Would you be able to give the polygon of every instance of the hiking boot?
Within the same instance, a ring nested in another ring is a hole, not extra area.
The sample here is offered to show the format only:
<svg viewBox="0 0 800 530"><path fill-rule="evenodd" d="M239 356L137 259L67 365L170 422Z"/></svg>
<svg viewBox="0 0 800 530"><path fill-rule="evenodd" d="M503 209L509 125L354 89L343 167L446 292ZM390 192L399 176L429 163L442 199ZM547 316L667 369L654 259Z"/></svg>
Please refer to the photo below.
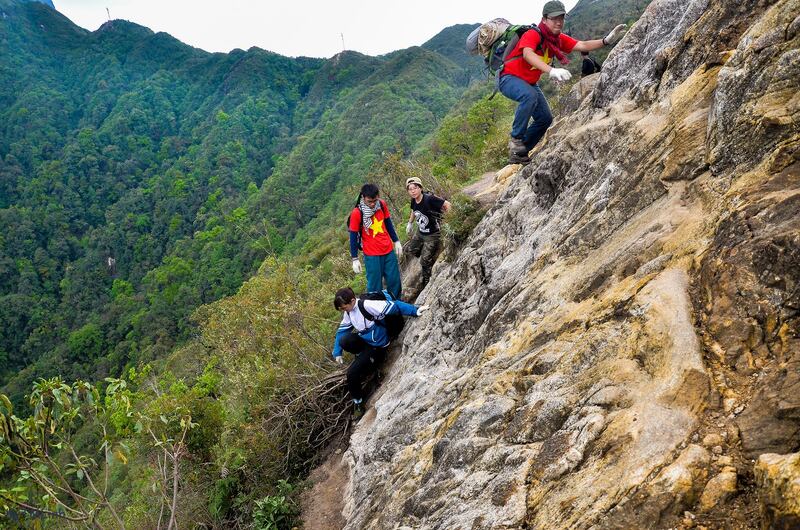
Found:
<svg viewBox="0 0 800 530"><path fill-rule="evenodd" d="M517 155L527 156L529 150L522 139L511 137L508 143L509 153L510 156Z"/></svg>
<svg viewBox="0 0 800 530"><path fill-rule="evenodd" d="M363 401L360 403L354 403L354 406L352 416L353 421L359 421L364 415L366 411L364 402Z"/></svg>
<svg viewBox="0 0 800 530"><path fill-rule="evenodd" d="M531 161L530 157L526 155L515 155L513 154L509 156L509 164L519 164L526 165L530 163Z"/></svg>

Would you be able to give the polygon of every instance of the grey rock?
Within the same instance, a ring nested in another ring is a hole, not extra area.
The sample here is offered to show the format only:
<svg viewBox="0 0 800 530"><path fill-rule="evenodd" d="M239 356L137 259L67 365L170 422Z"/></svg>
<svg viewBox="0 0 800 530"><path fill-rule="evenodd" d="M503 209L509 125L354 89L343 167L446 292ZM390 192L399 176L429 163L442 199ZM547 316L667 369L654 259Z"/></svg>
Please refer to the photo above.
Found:
<svg viewBox="0 0 800 530"><path fill-rule="evenodd" d="M709 407L719 406L720 393L711 394L706 354L725 369L747 376L757 365L791 367L797 352L800 269L798 146L796 36L789 37L799 0L747 1L655 0L609 57L593 91L568 115L559 117L525 169L509 179L478 226L450 262L440 263L423 295L432 312L409 326L390 378L375 405L375 420L355 428L346 457L352 463L344 513L348 529L417 528L591 528L669 527L701 498L706 509L723 506L736 491L737 470L726 467L707 485L710 456L705 448L690 443ZM757 392L734 422L717 413L714 420L729 436L716 446L736 447L740 428L742 446L749 451L787 445L797 425L794 370L780 368L760 378L743 377ZM743 397L737 377L725 384Z"/></svg>

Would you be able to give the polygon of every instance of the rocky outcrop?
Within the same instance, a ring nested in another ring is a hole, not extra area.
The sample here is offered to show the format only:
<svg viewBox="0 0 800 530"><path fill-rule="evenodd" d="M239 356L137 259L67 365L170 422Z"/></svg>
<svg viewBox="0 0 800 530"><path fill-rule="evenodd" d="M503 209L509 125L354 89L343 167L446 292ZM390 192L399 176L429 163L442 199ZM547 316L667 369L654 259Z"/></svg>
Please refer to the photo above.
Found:
<svg viewBox="0 0 800 530"><path fill-rule="evenodd" d="M763 523L763 527L787 529L800 527L800 452L788 455L768 454L761 455L755 467L756 484L757 484Z"/></svg>
<svg viewBox="0 0 800 530"><path fill-rule="evenodd" d="M608 60L591 93L570 103L577 110L558 119L530 166L514 175L454 261L437 263L432 281L418 299L433 308L406 332L402 348L370 418L358 425L345 458L351 469L343 513L349 529L420 528L445 529L670 527L689 509L711 516L731 503L748 504L739 491L743 451L752 456L768 450L795 451L798 438L797 377L800 220L800 0L727 2L655 0Z"/></svg>

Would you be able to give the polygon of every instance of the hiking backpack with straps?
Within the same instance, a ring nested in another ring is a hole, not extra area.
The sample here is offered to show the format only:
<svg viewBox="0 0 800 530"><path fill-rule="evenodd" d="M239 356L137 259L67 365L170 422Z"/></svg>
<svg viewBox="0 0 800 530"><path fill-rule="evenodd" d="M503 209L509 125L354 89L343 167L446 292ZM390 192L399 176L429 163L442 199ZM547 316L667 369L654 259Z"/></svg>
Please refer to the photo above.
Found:
<svg viewBox="0 0 800 530"><path fill-rule="evenodd" d="M380 300L390 302L396 300L394 296L385 289L381 291L363 293L358 296L357 306L359 311L365 319L385 328L390 341L395 339L404 328L405 321L402 315L392 314L394 315L387 315L382 319L377 319L365 309L364 304L364 300Z"/></svg>
<svg viewBox="0 0 800 530"><path fill-rule="evenodd" d="M363 304L364 300L370 300L393 301L396 299L385 289L381 291L363 293L359 296L357 305L360 312L365 319L369 321L373 321L377 324L381 324L381 320L376 320L374 316L367 311Z"/></svg>
<svg viewBox="0 0 800 530"><path fill-rule="evenodd" d="M357 236L357 249L362 250L363 213L358 207L360 202L360 195L359 198L356 202L354 208L358 208L359 211L359 225L360 229L356 232ZM378 199L382 211L384 215L384 219L388 218L389 214L388 209L386 203L382 199ZM353 212L351 210L346 219L345 225L348 231L350 231L350 227L351 217Z"/></svg>
<svg viewBox="0 0 800 530"><path fill-rule="evenodd" d="M490 76L498 74L506 63L511 60L521 59L522 55L509 59L509 55L513 51L522 35L529 30L534 30L540 35L540 41L536 49L537 54L543 55L543 49L542 45L543 37L539 28L535 25L512 25L507 19L497 18L483 24L477 28L466 38L466 52L472 55L482 55Z"/></svg>

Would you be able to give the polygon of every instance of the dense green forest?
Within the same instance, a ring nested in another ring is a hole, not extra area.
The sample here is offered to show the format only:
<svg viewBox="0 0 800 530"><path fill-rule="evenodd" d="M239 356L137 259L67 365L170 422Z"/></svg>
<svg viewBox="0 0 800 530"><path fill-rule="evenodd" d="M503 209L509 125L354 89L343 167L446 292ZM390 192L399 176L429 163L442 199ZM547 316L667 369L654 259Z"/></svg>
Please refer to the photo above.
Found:
<svg viewBox="0 0 800 530"><path fill-rule="evenodd" d="M127 21L110 21L94 32L85 31L43 4L0 0L0 395L0 437L10 442L0 450L0 509L24 525L60 528L68 516L74 526L160 528L175 519L181 526L289 528L297 510L292 500L303 477L347 421L343 390L328 355L336 318L329 294L342 285L363 286L349 271L343 215L365 178L379 183L395 215L408 216L403 180L410 175L421 176L457 206L446 224L447 257L480 218L481 207L457 192L466 182L505 163L507 134L514 106L503 97L487 98L493 88L483 77L481 60L463 54L464 38L476 25L451 26L423 45L376 57L345 51L330 59L287 58L257 48L213 55ZM59 514L49 518L20 506L33 506Z"/></svg>
<svg viewBox="0 0 800 530"><path fill-rule="evenodd" d="M470 71L424 46L376 58L347 51L329 60L284 57L258 49L213 55L187 46L171 37L118 19L90 34L45 5L4 1L0 23L0 295L0 383L18 406L35 378L57 375L97 379L163 356L192 332L187 320L194 308L235 292L269 254L279 254L312 219L328 220L342 201L343 190L357 182L383 152L399 149L408 152L438 123L466 87ZM449 30L458 42L469 26Z"/></svg>

